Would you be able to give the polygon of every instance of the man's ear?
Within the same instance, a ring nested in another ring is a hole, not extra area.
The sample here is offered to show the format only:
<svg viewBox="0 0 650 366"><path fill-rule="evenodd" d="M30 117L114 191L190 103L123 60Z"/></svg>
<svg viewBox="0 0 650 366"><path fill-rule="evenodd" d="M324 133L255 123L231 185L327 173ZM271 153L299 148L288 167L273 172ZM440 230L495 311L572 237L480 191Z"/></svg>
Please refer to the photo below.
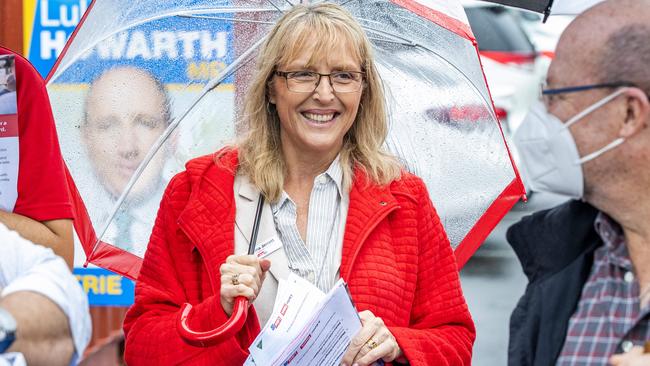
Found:
<svg viewBox="0 0 650 366"><path fill-rule="evenodd" d="M650 121L650 102L647 95L639 88L632 87L627 90L624 95L625 99L625 120L619 132L620 137L628 138L645 129Z"/></svg>

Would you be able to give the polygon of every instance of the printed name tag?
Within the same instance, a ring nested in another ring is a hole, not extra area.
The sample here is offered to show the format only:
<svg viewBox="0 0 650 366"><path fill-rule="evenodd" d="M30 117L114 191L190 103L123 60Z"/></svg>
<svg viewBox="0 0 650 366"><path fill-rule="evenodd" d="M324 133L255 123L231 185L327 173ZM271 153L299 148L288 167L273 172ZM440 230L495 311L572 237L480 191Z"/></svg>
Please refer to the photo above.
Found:
<svg viewBox="0 0 650 366"><path fill-rule="evenodd" d="M281 241L277 237L273 237L269 239L256 246L255 256L259 258L264 258L282 247Z"/></svg>

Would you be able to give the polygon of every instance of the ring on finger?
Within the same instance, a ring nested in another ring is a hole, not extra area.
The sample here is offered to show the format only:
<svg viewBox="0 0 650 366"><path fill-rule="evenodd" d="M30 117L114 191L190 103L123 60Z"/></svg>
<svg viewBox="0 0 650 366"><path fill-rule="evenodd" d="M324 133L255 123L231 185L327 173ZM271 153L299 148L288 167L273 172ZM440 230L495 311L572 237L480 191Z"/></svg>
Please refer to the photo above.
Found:
<svg viewBox="0 0 650 366"><path fill-rule="evenodd" d="M239 274L237 273L235 274L233 274L231 280L232 284L235 286L239 285Z"/></svg>
<svg viewBox="0 0 650 366"><path fill-rule="evenodd" d="M375 349L379 345L374 339L370 339L366 342L366 346L371 350Z"/></svg>

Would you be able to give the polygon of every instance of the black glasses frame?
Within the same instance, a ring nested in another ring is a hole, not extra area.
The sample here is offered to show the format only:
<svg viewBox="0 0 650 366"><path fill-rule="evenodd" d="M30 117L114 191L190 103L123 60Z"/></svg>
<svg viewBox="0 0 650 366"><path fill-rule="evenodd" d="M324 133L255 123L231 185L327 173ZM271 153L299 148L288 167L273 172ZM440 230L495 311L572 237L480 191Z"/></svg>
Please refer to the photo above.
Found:
<svg viewBox="0 0 650 366"><path fill-rule="evenodd" d="M312 71L307 71L320 76L314 85L314 89L310 91L296 91L291 89L289 85L289 81L291 74L305 71L281 71L277 70L273 72L276 75L285 78L287 89L293 92L300 93L313 93L318 87L323 77L327 76L331 87L337 93L352 93L357 92L361 90L364 84L363 79L366 73L362 71L337 71L326 74L316 72ZM331 76L338 73L349 73L359 75L361 76L358 89L349 91L338 91L335 85L332 81Z"/></svg>
<svg viewBox="0 0 650 366"><path fill-rule="evenodd" d="M594 89L609 88L628 87L636 87L635 83L620 81L622 82L605 83L577 86L561 88L551 89L544 89L544 85L542 85L541 92L542 95L555 95L569 93L580 92L589 90Z"/></svg>
<svg viewBox="0 0 650 366"><path fill-rule="evenodd" d="M539 96L542 101L548 109L553 103L554 97L562 94L566 94L586 91L594 89L616 88L625 87L638 87L635 83L624 81L617 81L619 82L604 83L585 85L551 89L545 89L546 84L542 83L540 86L540 92Z"/></svg>

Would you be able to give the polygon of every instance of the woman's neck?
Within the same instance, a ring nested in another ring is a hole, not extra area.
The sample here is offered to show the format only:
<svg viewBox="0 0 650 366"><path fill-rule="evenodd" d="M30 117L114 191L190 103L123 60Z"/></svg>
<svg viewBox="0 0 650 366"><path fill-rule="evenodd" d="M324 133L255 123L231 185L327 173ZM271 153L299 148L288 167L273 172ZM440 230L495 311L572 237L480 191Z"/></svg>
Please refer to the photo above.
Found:
<svg viewBox="0 0 650 366"><path fill-rule="evenodd" d="M284 182L285 190L289 187L311 187L316 176L326 171L338 154L338 150L328 154L300 153L283 150L287 176ZM312 191L309 188L308 192Z"/></svg>

